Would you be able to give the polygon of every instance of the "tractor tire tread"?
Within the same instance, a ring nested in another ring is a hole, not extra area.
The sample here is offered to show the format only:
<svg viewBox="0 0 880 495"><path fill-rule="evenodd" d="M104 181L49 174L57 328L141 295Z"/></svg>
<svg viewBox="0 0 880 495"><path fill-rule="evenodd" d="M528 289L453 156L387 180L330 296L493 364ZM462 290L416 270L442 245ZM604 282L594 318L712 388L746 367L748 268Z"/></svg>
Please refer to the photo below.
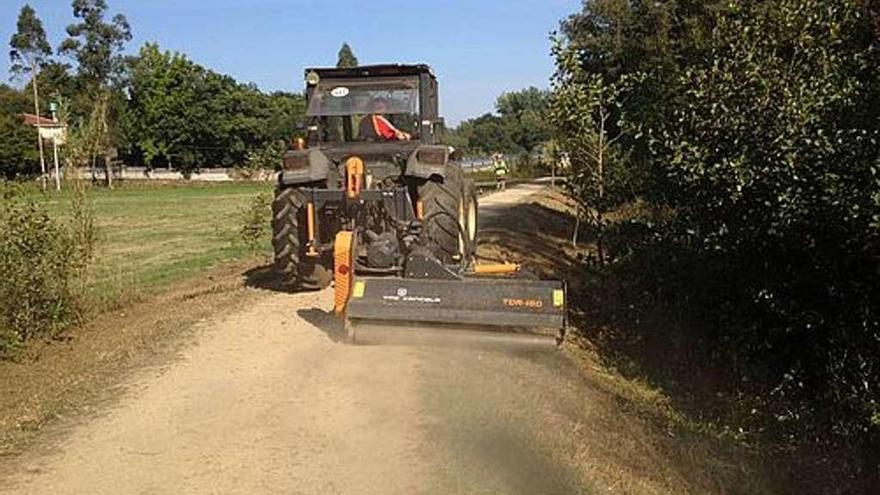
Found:
<svg viewBox="0 0 880 495"><path fill-rule="evenodd" d="M460 168L456 166L447 166L445 179L429 179L419 187L419 195L422 201L426 222L424 226L424 232L428 239L436 248L435 254L444 262L454 262L461 257L460 241L461 229L459 222L459 213L463 192L463 175Z"/></svg>
<svg viewBox="0 0 880 495"><path fill-rule="evenodd" d="M272 218L274 261L275 270L284 276L285 284L299 290L319 290L328 287L332 279L332 264L328 265L324 259L318 260L309 258L304 255L304 244L300 239L305 237L303 225L305 204L297 193L295 188L276 189L275 197L272 204L273 218Z"/></svg>

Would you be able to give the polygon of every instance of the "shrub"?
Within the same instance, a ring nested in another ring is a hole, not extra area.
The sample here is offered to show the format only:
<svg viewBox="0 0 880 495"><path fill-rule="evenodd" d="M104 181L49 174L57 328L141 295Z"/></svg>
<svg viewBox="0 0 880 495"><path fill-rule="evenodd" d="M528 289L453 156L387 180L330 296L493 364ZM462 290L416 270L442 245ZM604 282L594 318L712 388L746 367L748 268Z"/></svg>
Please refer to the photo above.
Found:
<svg viewBox="0 0 880 495"><path fill-rule="evenodd" d="M72 204L72 218L67 222L60 222L49 217L36 201L27 197L18 186L2 184L2 209L0 213L0 279L4 280L0 288L0 355L7 355L29 339L42 335L51 335L77 319L81 313L82 303L80 295L86 269L92 258L95 236L95 228L84 190L74 192Z"/></svg>
<svg viewBox="0 0 880 495"><path fill-rule="evenodd" d="M756 7L734 8L718 21L712 40L712 63L693 67L680 79L668 126L650 134L666 175L663 189L654 195L678 212L673 229L688 237L707 270L717 270L721 285L704 300L713 311L715 345L744 356L742 374L771 381L773 394L788 404L773 413L784 423L817 430L814 437L829 432L880 443L880 430L872 420L880 409L880 312L876 309L880 287L877 277L878 236L873 221L880 214L877 141L880 137L876 109L865 103L878 100L871 76L878 60L869 40L870 25L856 3L847 1L787 0Z"/></svg>
<svg viewBox="0 0 880 495"><path fill-rule="evenodd" d="M657 211L666 212L665 218L636 220L615 230L609 243L616 264L607 277L628 300L620 316L639 323L642 310L658 309L697 322L691 339L679 325L652 343L657 346L682 340L681 354L704 356L731 377L712 386L730 388L738 398L747 395L758 402L749 415L767 419L750 430L778 444L814 443L817 454L829 459L827 446L842 446L855 452L852 475L880 479L880 260L880 86L876 75L880 62L876 10L862 0L761 0L752 2L704 2L700 9L692 2L632 2L623 2L624 21L639 28L628 30L601 17L616 13L595 11L608 2L585 2L585 14L569 22L568 48L574 60L558 59L561 76L567 75L566 60L586 74L599 74L614 83L644 73L622 106L621 115L638 131L619 142L628 158L622 166L636 173L636 195ZM669 19L669 29L641 14L646 7ZM574 108L580 93L563 91L561 102ZM562 114L574 123L588 115L582 111ZM642 161L649 166L642 172L637 169ZM659 43L643 32L656 33ZM568 128L565 137L577 136Z"/></svg>
<svg viewBox="0 0 880 495"><path fill-rule="evenodd" d="M272 171L276 170L280 167L283 154L286 149L286 143L283 141L275 141L247 152L244 165L236 166L235 173L238 178L253 180L261 178L266 171Z"/></svg>
<svg viewBox="0 0 880 495"><path fill-rule="evenodd" d="M252 251L257 252L263 249L268 243L271 209L271 196L267 193L261 193L249 199L248 203L240 210L240 227L239 231L241 239Z"/></svg>

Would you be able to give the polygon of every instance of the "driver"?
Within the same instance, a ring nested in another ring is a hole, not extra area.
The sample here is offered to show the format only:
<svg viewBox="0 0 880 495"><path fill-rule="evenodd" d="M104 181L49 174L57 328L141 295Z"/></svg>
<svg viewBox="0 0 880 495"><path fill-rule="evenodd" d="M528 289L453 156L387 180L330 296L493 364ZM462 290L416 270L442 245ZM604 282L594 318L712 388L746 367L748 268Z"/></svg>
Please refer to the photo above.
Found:
<svg viewBox="0 0 880 495"><path fill-rule="evenodd" d="M382 140L389 141L393 140L402 141L408 141L412 138L409 133L397 129L384 115L388 110L388 100L380 97L371 101L370 106L370 114L364 117L359 124L359 135L361 139L370 140Z"/></svg>

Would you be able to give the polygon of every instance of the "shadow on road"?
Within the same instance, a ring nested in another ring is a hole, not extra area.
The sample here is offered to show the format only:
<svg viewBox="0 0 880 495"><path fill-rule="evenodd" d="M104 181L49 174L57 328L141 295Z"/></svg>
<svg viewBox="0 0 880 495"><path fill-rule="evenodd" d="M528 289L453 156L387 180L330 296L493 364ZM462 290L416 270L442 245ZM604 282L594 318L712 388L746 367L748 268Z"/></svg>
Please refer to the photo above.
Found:
<svg viewBox="0 0 880 495"><path fill-rule="evenodd" d="M291 293L295 292L289 285L285 284L282 277L274 270L272 265L269 264L247 270L243 274L245 286L258 289L267 290L275 292Z"/></svg>
<svg viewBox="0 0 880 495"><path fill-rule="evenodd" d="M333 342L345 342L346 336L343 320L331 311L327 311L316 308L305 308L297 310L297 315L326 334Z"/></svg>
<svg viewBox="0 0 880 495"><path fill-rule="evenodd" d="M342 342L345 338L345 331L343 321L331 311L327 311L317 308L311 307L297 310L298 316L320 330L335 342ZM248 270L243 275L247 287L276 292L291 294L303 291L294 291L291 286L284 283L283 278L275 272L273 266L269 264Z"/></svg>

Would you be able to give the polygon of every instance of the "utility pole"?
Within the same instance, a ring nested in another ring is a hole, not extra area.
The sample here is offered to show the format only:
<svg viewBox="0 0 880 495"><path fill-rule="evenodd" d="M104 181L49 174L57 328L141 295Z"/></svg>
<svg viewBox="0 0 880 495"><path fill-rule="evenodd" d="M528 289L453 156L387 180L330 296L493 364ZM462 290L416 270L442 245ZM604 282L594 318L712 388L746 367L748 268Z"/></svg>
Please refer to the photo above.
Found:
<svg viewBox="0 0 880 495"><path fill-rule="evenodd" d="M56 191L61 191L61 184L59 168L58 147L57 140L57 136L54 136L52 140L53 144L54 165L55 173L55 179Z"/></svg>
<svg viewBox="0 0 880 495"><path fill-rule="evenodd" d="M63 132L61 127L55 129L56 133L53 136L52 140L53 146L54 168L56 191L61 191L61 185L58 154L58 133ZM53 101L54 102L50 102L50 110L52 114L52 118L53 122L58 123L57 114L57 103Z"/></svg>
<svg viewBox="0 0 880 495"><path fill-rule="evenodd" d="M47 190L47 174L44 151L43 142L41 132L41 126L37 83L38 73L38 64L35 59L32 63L32 82L34 98L34 102L38 143L39 154L41 170L41 182L43 190Z"/></svg>

